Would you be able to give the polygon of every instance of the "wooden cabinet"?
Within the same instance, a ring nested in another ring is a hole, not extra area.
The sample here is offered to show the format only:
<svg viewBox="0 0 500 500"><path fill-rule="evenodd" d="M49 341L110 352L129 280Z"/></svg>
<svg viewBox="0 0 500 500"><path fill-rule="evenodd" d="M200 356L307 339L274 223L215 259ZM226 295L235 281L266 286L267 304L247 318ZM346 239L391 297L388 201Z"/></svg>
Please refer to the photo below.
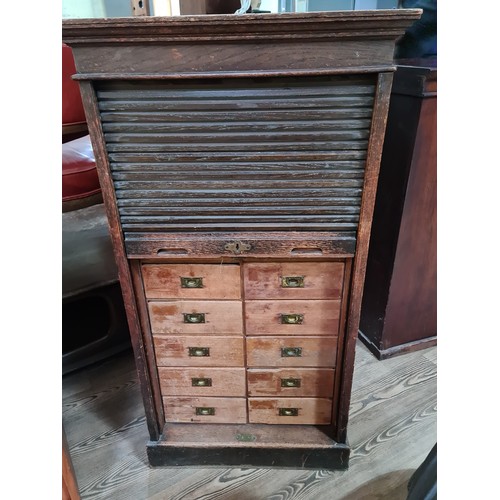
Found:
<svg viewBox="0 0 500 500"><path fill-rule="evenodd" d="M378 192L375 205L360 324L360 338L379 359L435 345L437 340L437 216L436 212L437 166L437 72L436 61L432 59L402 60L395 74L381 165Z"/></svg>
<svg viewBox="0 0 500 500"><path fill-rule="evenodd" d="M238 465L346 469L348 461L347 427L356 340L371 220L393 71L392 56L395 39L421 14L418 10L299 14L84 20L63 21L63 38L73 49L120 274L150 436L147 448L151 465Z"/></svg>

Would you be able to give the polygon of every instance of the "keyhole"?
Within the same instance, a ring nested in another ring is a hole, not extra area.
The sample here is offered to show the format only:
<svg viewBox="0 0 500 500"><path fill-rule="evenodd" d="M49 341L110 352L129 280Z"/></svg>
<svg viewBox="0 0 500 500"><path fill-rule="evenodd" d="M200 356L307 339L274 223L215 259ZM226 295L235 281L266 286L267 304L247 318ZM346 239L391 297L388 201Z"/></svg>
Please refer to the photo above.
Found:
<svg viewBox="0 0 500 500"><path fill-rule="evenodd" d="M143 1L141 0L139 0L138 5L141 10L143 7Z"/></svg>
<svg viewBox="0 0 500 500"><path fill-rule="evenodd" d="M235 246L235 250L238 251L240 250L240 246L239 243L236 243Z"/></svg>

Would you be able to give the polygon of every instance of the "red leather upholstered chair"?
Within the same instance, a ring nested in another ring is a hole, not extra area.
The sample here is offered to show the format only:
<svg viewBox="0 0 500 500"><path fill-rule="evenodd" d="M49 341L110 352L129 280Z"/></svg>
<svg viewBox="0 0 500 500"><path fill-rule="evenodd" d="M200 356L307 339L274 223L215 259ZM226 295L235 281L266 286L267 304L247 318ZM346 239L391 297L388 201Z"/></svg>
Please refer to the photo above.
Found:
<svg viewBox="0 0 500 500"><path fill-rule="evenodd" d="M63 94L62 185L62 203L63 281L62 285L63 305L62 311L63 321L63 374L104 358L116 352L131 347L123 302L106 217L92 147L90 141L78 84L70 78L76 71L71 49L63 44L62 72L63 76Z"/></svg>

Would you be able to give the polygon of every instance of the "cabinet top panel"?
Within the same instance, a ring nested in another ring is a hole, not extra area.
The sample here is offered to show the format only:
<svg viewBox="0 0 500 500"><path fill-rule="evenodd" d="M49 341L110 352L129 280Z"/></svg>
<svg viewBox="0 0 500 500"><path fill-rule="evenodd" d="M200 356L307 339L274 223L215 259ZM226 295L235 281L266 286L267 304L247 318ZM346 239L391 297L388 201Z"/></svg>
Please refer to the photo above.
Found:
<svg viewBox="0 0 500 500"><path fill-rule="evenodd" d="M398 9L394 10L352 11L306 13L185 16L171 17L143 17L64 20L62 25L63 41L73 47L79 79L174 77L187 78L190 74L207 77L217 77L223 74L251 76L252 71L260 76L268 75L349 72L374 72L394 69L393 54L395 40L422 14L420 9Z"/></svg>
<svg viewBox="0 0 500 500"><path fill-rule="evenodd" d="M119 18L85 19L63 19L63 40L69 44L85 43L98 44L104 42L109 43L169 41L235 40L243 43L242 35L253 39L276 40L282 38L314 39L344 37L353 38L395 38L403 33L406 28L421 16L422 11L418 9L392 9L386 10L349 11L269 14L179 16L165 17L147 16Z"/></svg>

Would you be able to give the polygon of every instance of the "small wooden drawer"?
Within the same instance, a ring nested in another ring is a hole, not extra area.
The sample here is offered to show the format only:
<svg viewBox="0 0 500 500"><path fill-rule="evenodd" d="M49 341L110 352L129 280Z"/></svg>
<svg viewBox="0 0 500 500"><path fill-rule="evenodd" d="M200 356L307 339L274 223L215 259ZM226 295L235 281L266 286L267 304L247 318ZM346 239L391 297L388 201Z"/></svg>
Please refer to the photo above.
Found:
<svg viewBox="0 0 500 500"><path fill-rule="evenodd" d="M142 266L142 271L145 293L147 298L168 299L176 298L195 299L232 299L236 300L241 298L241 290L240 269L239 265L229 264L220 265L210 264L146 264Z"/></svg>
<svg viewBox="0 0 500 500"><path fill-rule="evenodd" d="M340 313L340 300L313 300L309 301L295 300L259 301L245 301L246 335L327 335L334 336L338 334Z"/></svg>
<svg viewBox="0 0 500 500"><path fill-rule="evenodd" d="M306 299L331 300L340 299L342 292L344 273L344 263L340 262L284 262L280 263L249 263L243 265L245 295L246 299L252 300L273 299Z"/></svg>
<svg viewBox="0 0 500 500"><path fill-rule="evenodd" d="M244 397L246 393L245 368L171 368L159 367L158 370L162 395L165 396L211 396Z"/></svg>
<svg viewBox="0 0 500 500"><path fill-rule="evenodd" d="M225 367L244 367L244 340L242 336L237 337L223 336L225 337L209 336L187 336L165 337L155 335L153 339L155 351L156 362L158 366L163 366L172 367L176 366Z"/></svg>
<svg viewBox="0 0 500 500"><path fill-rule="evenodd" d="M247 406L245 398L207 397L163 397L166 422L187 423L234 423L238 424L247 422Z"/></svg>
<svg viewBox="0 0 500 500"><path fill-rule="evenodd" d="M333 394L334 376L335 371L332 369L307 368L293 369L249 369L247 373L248 391L248 396L260 396L299 397L306 396L318 398L331 398Z"/></svg>
<svg viewBox="0 0 500 500"><path fill-rule="evenodd" d="M148 303L152 332L160 334L241 334L243 330L242 301L180 301L156 301Z"/></svg>
<svg viewBox="0 0 500 500"><path fill-rule="evenodd" d="M289 367L326 367L331 368L335 367L336 361L337 341L337 337L300 337L278 337L274 338L258 337L249 337L246 339L247 355L247 365L250 367L270 367L274 368Z"/></svg>
<svg viewBox="0 0 500 500"><path fill-rule="evenodd" d="M331 399L315 398L248 398L249 423L274 424L295 424L318 425L325 425L331 423L332 403Z"/></svg>

